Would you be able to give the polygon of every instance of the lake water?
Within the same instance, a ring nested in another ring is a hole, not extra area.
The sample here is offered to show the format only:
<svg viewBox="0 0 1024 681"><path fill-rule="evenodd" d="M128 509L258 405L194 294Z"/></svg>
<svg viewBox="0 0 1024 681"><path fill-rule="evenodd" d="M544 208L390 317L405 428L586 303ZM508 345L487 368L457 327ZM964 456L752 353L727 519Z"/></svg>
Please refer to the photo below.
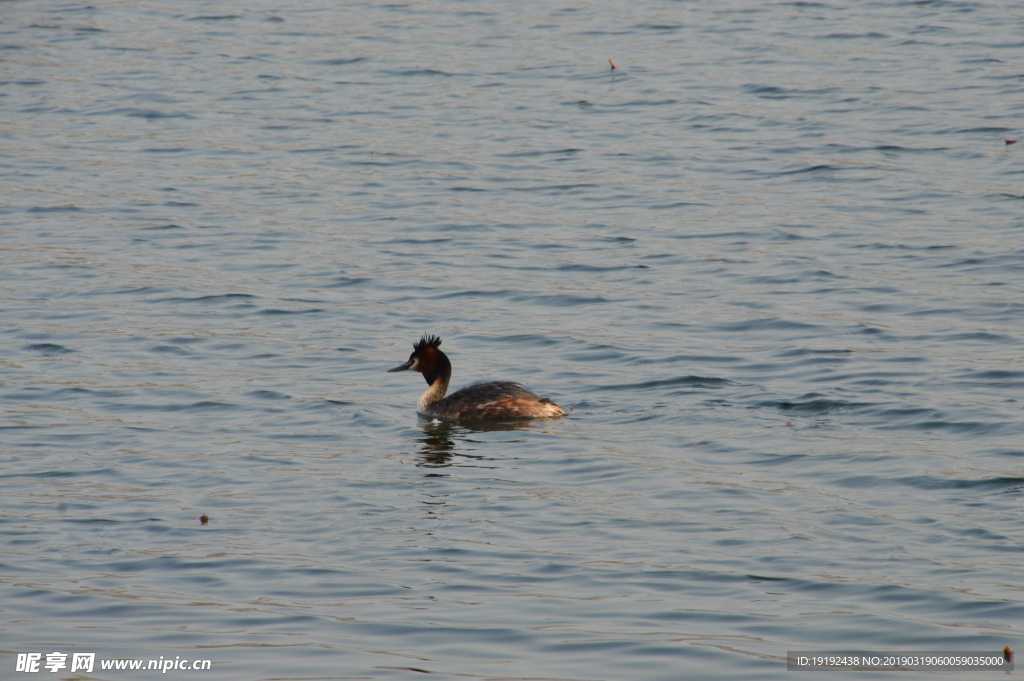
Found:
<svg viewBox="0 0 1024 681"><path fill-rule="evenodd" d="M98 659L210 659L209 672L170 670L166 678L575 680L788 679L787 650L1024 650L1024 11L987 2L521 2L275 3L10 0L0 3L0 448L0 677L14 679L17 653L94 652ZM455 367L453 388L484 380L515 380L573 410L568 419L481 429L418 419L421 376L389 373L424 331L440 335ZM96 667L93 673L41 670L46 678L132 679L132 674ZM879 671L857 679L908 678Z"/></svg>

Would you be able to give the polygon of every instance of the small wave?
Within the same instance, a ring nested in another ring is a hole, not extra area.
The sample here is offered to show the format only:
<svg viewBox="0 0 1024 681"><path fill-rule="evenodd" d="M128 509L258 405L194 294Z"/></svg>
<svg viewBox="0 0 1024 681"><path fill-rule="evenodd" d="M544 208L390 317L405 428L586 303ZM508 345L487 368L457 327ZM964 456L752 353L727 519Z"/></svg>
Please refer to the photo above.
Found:
<svg viewBox="0 0 1024 681"><path fill-rule="evenodd" d="M151 119L182 118L192 119L196 116L185 112L168 112L130 107L116 107L114 108L91 112L86 115L90 116L121 115L131 117Z"/></svg>
<svg viewBox="0 0 1024 681"><path fill-rule="evenodd" d="M233 20L241 18L241 15L235 14L226 14L224 15L199 15L185 19L185 21L214 21Z"/></svg>
<svg viewBox="0 0 1024 681"><path fill-rule="evenodd" d="M277 308L269 308L257 312L261 315L287 315L314 314L324 312L324 309L320 308L312 308L300 310L289 310Z"/></svg>
<svg viewBox="0 0 1024 681"><path fill-rule="evenodd" d="M150 352L176 354L184 356L192 355L193 353L185 349L171 345L161 344L150 348Z"/></svg>
<svg viewBox="0 0 1024 681"><path fill-rule="evenodd" d="M291 399L291 396L286 394L271 390L258 390L245 393L246 396L267 400L282 400Z"/></svg>
<svg viewBox="0 0 1024 681"><path fill-rule="evenodd" d="M43 353L45 355L50 355L71 353L75 351L62 345L50 343L38 343L25 346L26 350Z"/></svg>
<svg viewBox="0 0 1024 681"><path fill-rule="evenodd" d="M817 173L828 171L841 171L846 169L840 167L826 164L817 164L815 165L807 166L792 170L776 172L770 174L781 177L782 176Z"/></svg>
<svg viewBox="0 0 1024 681"><path fill-rule="evenodd" d="M31 213L49 213L72 212L79 212L83 210L76 206L37 206L29 208L26 212Z"/></svg>
<svg viewBox="0 0 1024 681"><path fill-rule="evenodd" d="M884 39L889 37L888 35L876 32L868 32L866 33L831 33L824 36L824 39L848 40L853 39L861 39L865 38L870 39Z"/></svg>
<svg viewBox="0 0 1024 681"><path fill-rule="evenodd" d="M1024 484L1024 477L1005 476L1001 477L970 479L957 478L928 475L895 477L870 475L850 476L835 482L839 485L844 487L865 488L882 487L893 483L924 490L962 489L970 489L987 490L1019 487Z"/></svg>
<svg viewBox="0 0 1024 681"><path fill-rule="evenodd" d="M656 379L638 383L605 385L597 389L601 391L616 391L647 390L683 386L689 386L703 388L717 388L727 385L731 385L735 382L723 378L688 375L666 379Z"/></svg>
<svg viewBox="0 0 1024 681"><path fill-rule="evenodd" d="M497 154L498 157L511 158L524 158L554 155L564 156L569 155L574 155L585 151L585 149L577 148L562 148L553 150L536 150L532 151L516 152Z"/></svg>
<svg viewBox="0 0 1024 681"><path fill-rule="evenodd" d="M754 404L755 408L770 408L782 411L803 413L804 414L821 415L834 413L871 406L871 403L857 403L839 399L831 399L816 393L808 393L795 400L768 400Z"/></svg>
<svg viewBox="0 0 1024 681"><path fill-rule="evenodd" d="M823 355L850 355L855 351L848 349L823 349L801 348L792 348L776 354L781 357L797 357Z"/></svg>
<svg viewBox="0 0 1024 681"><path fill-rule="evenodd" d="M386 74L403 77L431 76L439 76L450 77L454 75L443 71L427 68L422 69L411 69L395 71L386 71Z"/></svg>
<svg viewBox="0 0 1024 681"><path fill-rule="evenodd" d="M225 294L214 294L195 297L173 297L160 299L153 302L186 303L198 302L205 303L212 303L225 301L233 299L254 299L258 297L252 294L234 293L229 293Z"/></svg>
<svg viewBox="0 0 1024 681"><path fill-rule="evenodd" d="M144 402L137 396L129 400L112 402L103 405L104 410L113 413L149 412L154 413L206 413L236 410L240 408L240 404L213 400L204 400L188 403Z"/></svg>
<svg viewBox="0 0 1024 681"><path fill-rule="evenodd" d="M327 288L342 288L364 284L372 280L369 278L360 278L340 277L335 279L333 283L327 286Z"/></svg>
<svg viewBox="0 0 1024 681"><path fill-rule="evenodd" d="M321 65L336 66L352 64L368 60L366 57L354 57L352 58L338 58L322 60L314 62Z"/></svg>
<svg viewBox="0 0 1024 681"><path fill-rule="evenodd" d="M754 318L738 322L724 323L717 324L716 328L721 331L732 332L762 331L769 330L807 330L819 328L818 325L771 317L763 317L759 318Z"/></svg>

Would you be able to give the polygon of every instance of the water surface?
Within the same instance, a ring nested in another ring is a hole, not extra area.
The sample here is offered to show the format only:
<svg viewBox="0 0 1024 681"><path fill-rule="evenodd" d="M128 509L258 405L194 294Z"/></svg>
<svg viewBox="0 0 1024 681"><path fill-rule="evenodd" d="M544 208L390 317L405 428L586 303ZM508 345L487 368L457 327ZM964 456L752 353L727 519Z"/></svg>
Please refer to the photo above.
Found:
<svg viewBox="0 0 1024 681"><path fill-rule="evenodd" d="M0 605L5 671L19 652L95 652L99 658L210 658L204 679L438 679L785 679L788 649L1021 650L1024 468L1024 222L1020 134L1024 16L982 2L775 3L275 3L11 2L0 4L0 220L0 443ZM574 410L566 420L484 429L418 420L414 405L425 385L415 374L387 374L423 332L438 333L455 367L453 388L483 380L516 380ZM123 679L127 672L97 670L88 678Z"/></svg>

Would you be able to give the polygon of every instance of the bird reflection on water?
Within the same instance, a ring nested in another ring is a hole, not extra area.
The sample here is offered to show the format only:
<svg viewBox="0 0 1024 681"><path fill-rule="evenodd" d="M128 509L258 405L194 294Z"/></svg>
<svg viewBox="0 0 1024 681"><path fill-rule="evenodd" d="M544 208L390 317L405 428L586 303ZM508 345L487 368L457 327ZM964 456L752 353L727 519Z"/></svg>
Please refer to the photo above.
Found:
<svg viewBox="0 0 1024 681"><path fill-rule="evenodd" d="M500 431L529 430L539 430L546 429L544 425L519 420L511 421L484 421L458 422L421 418L418 425L424 434L416 439L420 446L419 452L420 462L416 465L428 467L445 467L453 465L452 460L454 456L480 460L486 458L472 454L478 441L473 439L473 434ZM522 441L514 440L509 444Z"/></svg>

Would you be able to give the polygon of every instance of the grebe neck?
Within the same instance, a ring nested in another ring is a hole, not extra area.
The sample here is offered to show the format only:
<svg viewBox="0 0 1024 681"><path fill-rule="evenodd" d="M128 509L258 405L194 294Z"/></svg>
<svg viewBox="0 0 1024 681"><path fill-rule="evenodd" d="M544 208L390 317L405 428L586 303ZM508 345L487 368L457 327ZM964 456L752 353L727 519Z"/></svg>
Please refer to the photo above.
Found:
<svg viewBox="0 0 1024 681"><path fill-rule="evenodd" d="M420 412L428 413L431 406L439 402L443 401L446 395L450 380L450 374L441 374L436 377L434 381L422 396L419 402L418 408Z"/></svg>
<svg viewBox="0 0 1024 681"><path fill-rule="evenodd" d="M429 407L445 399L451 376L452 368L450 361L442 351L436 350L433 363L424 368L423 375L429 386L421 398L419 404L419 410L425 413L429 412Z"/></svg>

